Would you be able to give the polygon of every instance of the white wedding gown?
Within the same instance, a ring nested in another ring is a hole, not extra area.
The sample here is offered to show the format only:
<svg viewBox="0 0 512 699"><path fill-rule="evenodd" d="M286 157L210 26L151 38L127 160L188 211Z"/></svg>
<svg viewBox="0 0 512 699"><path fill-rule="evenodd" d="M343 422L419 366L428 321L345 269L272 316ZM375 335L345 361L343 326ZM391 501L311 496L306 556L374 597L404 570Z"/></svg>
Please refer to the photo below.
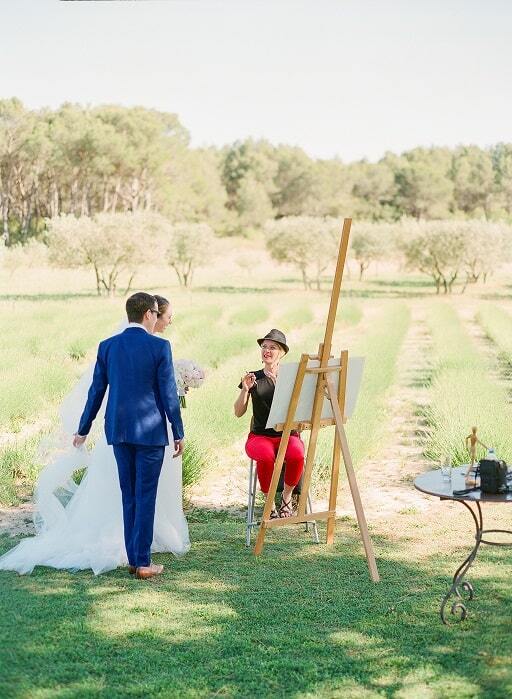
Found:
<svg viewBox="0 0 512 699"><path fill-rule="evenodd" d="M64 401L61 410L62 430L53 434L48 445L54 459L42 470L36 486L34 519L37 535L23 540L0 558L0 570L15 570L21 574L28 574L38 565L71 570L91 569L96 575L128 564L124 540L122 504L117 468L112 447L107 445L103 427L103 421L106 397L95 421L96 442L92 450L83 449L78 450L71 446L72 435L76 430L92 378L92 365L72 392ZM168 424L170 446L166 448L157 494L152 552L171 552L177 556L185 554L190 548L188 528L182 505L182 457L173 458L173 438L171 426ZM78 487L72 479L73 471L83 467L87 469ZM55 446L60 447L60 452L55 456Z"/></svg>

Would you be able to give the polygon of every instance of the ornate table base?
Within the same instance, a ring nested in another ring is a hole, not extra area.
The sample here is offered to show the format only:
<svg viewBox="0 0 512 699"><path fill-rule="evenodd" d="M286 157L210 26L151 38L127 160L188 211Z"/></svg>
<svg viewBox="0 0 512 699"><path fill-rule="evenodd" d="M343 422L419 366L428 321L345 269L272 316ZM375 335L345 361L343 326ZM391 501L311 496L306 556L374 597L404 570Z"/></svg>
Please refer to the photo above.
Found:
<svg viewBox="0 0 512 699"><path fill-rule="evenodd" d="M467 508L471 514L474 521L476 530L474 547L468 556L458 568L453 577L452 584L450 589L443 599L440 609L440 615L444 624L448 624L449 617L446 616L447 606L457 621L463 621L467 616L467 612L466 603L472 600L474 596L474 592L473 587L469 581L464 579L475 558L481 544L485 544L494 546L511 547L512 543L490 541L483 538L483 535L489 534L500 533L512 535L512 531L496 529L484 530L482 512L479 501L473 501L459 500L453 497L453 500L459 502ZM466 600L461 593L461 590L466 593ZM470 503L475 505L475 508L471 507Z"/></svg>

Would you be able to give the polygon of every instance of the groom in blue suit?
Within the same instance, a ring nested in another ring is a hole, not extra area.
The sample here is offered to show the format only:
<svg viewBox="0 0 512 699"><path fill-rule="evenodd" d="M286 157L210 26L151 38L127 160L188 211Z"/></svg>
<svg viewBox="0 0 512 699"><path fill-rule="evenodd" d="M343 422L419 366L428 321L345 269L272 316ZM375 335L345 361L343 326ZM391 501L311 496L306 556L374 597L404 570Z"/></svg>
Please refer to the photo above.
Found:
<svg viewBox="0 0 512 699"><path fill-rule="evenodd" d="M173 428L175 457L183 452L184 434L169 342L152 334L158 315L158 303L151 294L140 292L131 296L125 304L129 323L124 332L100 342L93 378L85 408L73 443L77 447L84 443L100 407L108 386L109 390L105 416L105 431L108 444L112 445L117 463L122 494L125 544L131 573L140 578L149 578L162 572L164 566L151 564L150 551L152 542L157 489L165 448L169 444L166 416Z"/></svg>

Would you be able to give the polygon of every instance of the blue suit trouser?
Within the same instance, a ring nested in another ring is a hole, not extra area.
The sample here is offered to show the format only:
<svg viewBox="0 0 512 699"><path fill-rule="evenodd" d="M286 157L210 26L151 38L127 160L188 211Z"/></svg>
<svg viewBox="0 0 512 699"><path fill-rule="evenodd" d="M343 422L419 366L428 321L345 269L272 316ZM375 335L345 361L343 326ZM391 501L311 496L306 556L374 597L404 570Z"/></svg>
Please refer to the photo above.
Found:
<svg viewBox="0 0 512 699"><path fill-rule="evenodd" d="M151 559L150 551L153 538L154 519L157 488L165 450L165 446L144 446L125 443L113 444L114 453L118 467L119 479L122 495L125 545L129 564L137 567L150 565Z"/></svg>

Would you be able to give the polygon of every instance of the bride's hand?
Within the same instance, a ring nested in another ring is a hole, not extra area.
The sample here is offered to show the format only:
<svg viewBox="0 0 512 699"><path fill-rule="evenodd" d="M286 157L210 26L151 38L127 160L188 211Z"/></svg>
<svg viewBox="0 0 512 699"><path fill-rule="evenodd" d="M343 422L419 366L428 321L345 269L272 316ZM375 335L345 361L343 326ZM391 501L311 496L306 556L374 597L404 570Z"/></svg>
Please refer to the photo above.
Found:
<svg viewBox="0 0 512 699"><path fill-rule="evenodd" d="M174 446L175 450L173 456L174 459L183 453L184 445L184 439L180 439L182 440L174 440Z"/></svg>
<svg viewBox="0 0 512 699"><path fill-rule="evenodd" d="M74 447L79 448L85 443L87 437L76 434L75 434L73 438L73 445Z"/></svg>

